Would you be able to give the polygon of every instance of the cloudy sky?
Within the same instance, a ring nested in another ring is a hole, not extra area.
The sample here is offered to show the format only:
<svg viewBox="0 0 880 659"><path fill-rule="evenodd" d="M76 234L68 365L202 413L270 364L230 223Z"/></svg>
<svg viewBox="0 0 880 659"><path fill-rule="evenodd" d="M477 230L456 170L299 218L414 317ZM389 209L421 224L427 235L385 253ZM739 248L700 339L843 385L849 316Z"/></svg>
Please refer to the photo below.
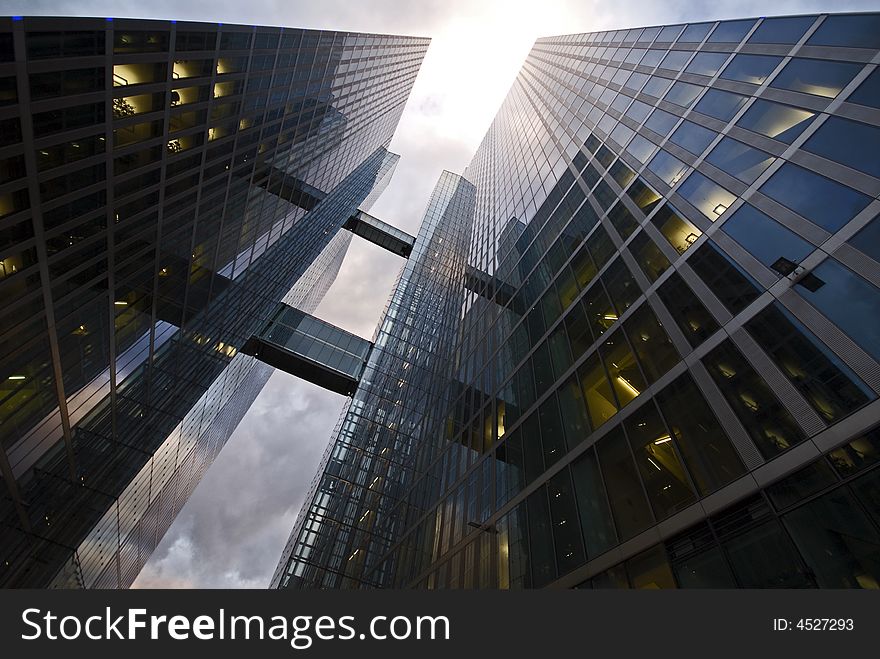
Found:
<svg viewBox="0 0 880 659"><path fill-rule="evenodd" d="M536 37L646 25L764 15L767 1L695 0L291 0L136 0L79 0L72 2L41 0L0 0L4 13L156 18L286 26L431 36L432 42L390 149L402 156L391 184L371 212L379 217L415 234L430 192L442 169L461 172L475 150ZM266 587L345 399L276 371L137 579L135 587ZM354 240L334 286L317 311L318 316L369 339L400 265L397 258L363 241ZM876 0L777 0L771 7L773 14L876 9Z"/></svg>

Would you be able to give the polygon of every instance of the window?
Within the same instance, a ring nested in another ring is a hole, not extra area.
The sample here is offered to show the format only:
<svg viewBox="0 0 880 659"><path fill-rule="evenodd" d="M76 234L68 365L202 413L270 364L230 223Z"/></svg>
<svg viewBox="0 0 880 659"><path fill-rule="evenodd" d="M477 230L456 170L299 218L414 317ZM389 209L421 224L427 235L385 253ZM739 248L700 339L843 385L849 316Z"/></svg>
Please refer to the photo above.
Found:
<svg viewBox="0 0 880 659"><path fill-rule="evenodd" d="M799 284L796 289L799 293L846 333L868 353L880 361L880 323L874 321L880 317L880 290L832 258L828 258L813 270L811 274L820 280L821 285L813 290Z"/></svg>
<svg viewBox="0 0 880 659"><path fill-rule="evenodd" d="M736 585L721 549L717 544L707 523L701 523L665 543L672 565L672 569L679 586L683 588L732 588Z"/></svg>
<svg viewBox="0 0 880 659"><path fill-rule="evenodd" d="M641 93L657 98L662 98L663 94L669 87L672 81L668 79L657 76L653 76L646 84Z"/></svg>
<svg viewBox="0 0 880 659"><path fill-rule="evenodd" d="M803 131L814 117L815 113L802 109L771 102L758 98L739 120L737 125L748 130L767 136L790 145Z"/></svg>
<svg viewBox="0 0 880 659"><path fill-rule="evenodd" d="M664 100L669 102L686 108L690 106L700 93L702 88L696 85L680 81L678 81L671 87Z"/></svg>
<svg viewBox="0 0 880 659"><path fill-rule="evenodd" d="M621 258L617 258L608 268L601 279L611 300L617 309L618 315L622 315L626 309L630 307L642 293L632 276L628 268Z"/></svg>
<svg viewBox="0 0 880 659"><path fill-rule="evenodd" d="M648 120L646 121L645 126L662 136L668 135L680 118L660 109L655 109Z"/></svg>
<svg viewBox="0 0 880 659"><path fill-rule="evenodd" d="M664 423L652 401L648 401L627 418L624 425L632 450L635 461L656 519L663 519L676 512L696 500L689 476L680 456L676 442Z"/></svg>
<svg viewBox="0 0 880 659"><path fill-rule="evenodd" d="M658 295L692 346L696 347L717 330L719 326L714 317L710 314L697 296L677 272L673 272L671 276L657 290Z"/></svg>
<svg viewBox="0 0 880 659"><path fill-rule="evenodd" d="M661 50L652 49L647 51L647 52L639 64L642 66L653 68L657 66L663 58L665 54L665 51Z"/></svg>
<svg viewBox="0 0 880 659"><path fill-rule="evenodd" d="M670 589L676 587L672 574L661 545L656 545L626 561L625 568L628 575L630 587L636 589Z"/></svg>
<svg viewBox="0 0 880 659"><path fill-rule="evenodd" d="M661 149L648 165L648 169L659 177L664 182L671 187L675 185L683 176L688 166L667 152Z"/></svg>
<svg viewBox="0 0 880 659"><path fill-rule="evenodd" d="M588 557L597 556L615 544L617 540L613 522L606 498L606 494L594 449L590 448L587 452L572 463L571 470L577 499L580 518L580 525Z"/></svg>
<svg viewBox="0 0 880 659"><path fill-rule="evenodd" d="M636 354L648 384L652 384L680 360L680 356L668 337L649 304L645 302L624 322L624 328Z"/></svg>
<svg viewBox="0 0 880 659"><path fill-rule="evenodd" d="M696 105L694 110L726 122L733 118L736 113L742 108L748 99L744 96L721 90L715 89L709 89Z"/></svg>
<svg viewBox="0 0 880 659"><path fill-rule="evenodd" d="M753 183L767 168L775 160L774 156L744 144L728 137L724 137L715 147L706 158L706 161L747 184Z"/></svg>
<svg viewBox="0 0 880 659"><path fill-rule="evenodd" d="M653 223L672 246L682 255L703 233L671 205L666 205L657 212L652 219Z"/></svg>
<svg viewBox="0 0 880 659"><path fill-rule="evenodd" d="M687 51L677 51L673 50L666 55L660 64L658 68L677 72L682 70L685 64L691 57L692 53Z"/></svg>
<svg viewBox="0 0 880 659"><path fill-rule="evenodd" d="M781 257L797 264L813 250L814 246L763 213L745 203L722 225L722 230L733 238L763 264L769 268Z"/></svg>
<svg viewBox="0 0 880 659"><path fill-rule="evenodd" d="M662 200L661 196L643 182L641 178L637 178L627 191L627 195L632 199L635 204L645 215L649 214L658 203Z"/></svg>
<svg viewBox="0 0 880 659"><path fill-rule="evenodd" d="M774 87L830 98L834 98L853 78L861 70L862 65L852 63L795 58L788 63L770 85Z"/></svg>
<svg viewBox="0 0 880 659"><path fill-rule="evenodd" d="M547 500L547 488L541 487L526 499L527 515L529 534L529 555L532 571L532 585L537 588L547 584L557 577L552 545L553 531Z"/></svg>
<svg viewBox="0 0 880 659"><path fill-rule="evenodd" d="M583 391L583 397L587 404L589 415L593 429L600 427L617 412L617 406L606 373L597 353L593 353L578 370L579 377Z"/></svg>
<svg viewBox="0 0 880 659"><path fill-rule="evenodd" d="M659 277L670 265L668 258L662 253L656 245L646 233L642 231L632 240L629 246L630 250L641 268L651 282L656 281Z"/></svg>
<svg viewBox="0 0 880 659"><path fill-rule="evenodd" d="M806 42L812 45L818 45L848 47L858 47L875 49L880 48L880 15L872 14L862 14L860 15L851 15L827 16L820 26Z"/></svg>
<svg viewBox="0 0 880 659"><path fill-rule="evenodd" d="M758 85L762 85L783 58L780 57L765 55L739 54L734 57L721 74L722 78Z"/></svg>
<svg viewBox="0 0 880 659"><path fill-rule="evenodd" d="M849 240L849 243L879 263L880 263L880 216L875 218Z"/></svg>
<svg viewBox="0 0 880 659"><path fill-rule="evenodd" d="M880 68L874 70L856 90L847 98L847 102L856 103L877 108L880 108Z"/></svg>
<svg viewBox="0 0 880 659"><path fill-rule="evenodd" d="M768 459L804 440L804 434L786 408L781 404L767 384L728 339L702 359L704 364L728 402L734 410L763 456Z"/></svg>
<svg viewBox="0 0 880 659"><path fill-rule="evenodd" d="M739 457L731 445L727 436L689 374L685 372L656 395L656 399L699 491L703 496L744 474L745 470Z"/></svg>
<svg viewBox="0 0 880 659"><path fill-rule="evenodd" d="M752 302L759 296L759 291L753 279L731 260L711 241L707 241L687 262L732 314L737 314Z"/></svg>
<svg viewBox="0 0 880 659"><path fill-rule="evenodd" d="M622 428L617 427L598 443L598 456L612 512L621 541L630 538L653 523L653 519L649 508Z"/></svg>
<svg viewBox="0 0 880 659"><path fill-rule="evenodd" d="M88 93L105 90L104 67L94 67L83 69L73 69L52 72L31 74L29 80L32 100Z"/></svg>
<svg viewBox="0 0 880 659"><path fill-rule="evenodd" d="M815 20L815 16L808 17L793 17L771 18L764 19L749 39L748 43L796 44Z"/></svg>
<svg viewBox="0 0 880 659"><path fill-rule="evenodd" d="M565 469L555 475L548 481L547 488L557 566L560 574L565 574L586 561L578 520L578 513L569 470Z"/></svg>
<svg viewBox="0 0 880 659"><path fill-rule="evenodd" d="M686 73L696 73L706 76L714 76L727 60L727 53L697 53L694 58L685 70Z"/></svg>
<svg viewBox="0 0 880 659"><path fill-rule="evenodd" d="M700 155L717 135L717 133L692 122L685 120L670 137L670 141L678 145L696 155Z"/></svg>
<svg viewBox="0 0 880 659"><path fill-rule="evenodd" d="M711 43L739 43L748 32L754 24L754 20L739 20L720 23L707 41Z"/></svg>
<svg viewBox="0 0 880 659"><path fill-rule="evenodd" d="M791 541L775 519L771 519L725 542L725 548L739 586L743 588L793 588L816 587L802 565L797 552Z"/></svg>
<svg viewBox="0 0 880 659"><path fill-rule="evenodd" d="M714 23L693 24L688 26L684 31L678 40L679 43L701 43L712 27Z"/></svg>
<svg viewBox="0 0 880 659"><path fill-rule="evenodd" d="M880 160L876 156L880 149L880 128L849 120L836 117L829 117L803 146L804 150L817 154L876 177L880 179Z"/></svg>
<svg viewBox="0 0 880 659"><path fill-rule="evenodd" d="M777 201L830 232L838 230L870 203L870 198L858 192L822 176L790 163L786 163L760 188L760 192Z"/></svg>
<svg viewBox="0 0 880 659"><path fill-rule="evenodd" d="M583 394L576 375L572 375L563 384L557 392L559 401L563 425L568 447L574 447L586 438L590 433L590 425Z"/></svg>
<svg viewBox="0 0 880 659"><path fill-rule="evenodd" d="M723 215L736 199L734 195L697 171L693 171L681 185L676 192L686 199L709 219L714 221Z"/></svg>
<svg viewBox="0 0 880 659"><path fill-rule="evenodd" d="M28 32L26 36L27 55L29 60L50 58L75 57L97 55L103 55L105 51L105 30L94 31L33 32Z"/></svg>
<svg viewBox="0 0 880 659"><path fill-rule="evenodd" d="M611 384L621 408L625 406L642 392L647 387L634 356L627 342L623 331L618 329L609 336L600 347L599 351L608 373Z"/></svg>
<svg viewBox="0 0 880 659"><path fill-rule="evenodd" d="M874 397L868 388L822 343L804 328L776 303L768 307L746 324L748 331L777 364L792 383L823 418L830 423L846 416L860 407Z"/></svg>
<svg viewBox="0 0 880 659"><path fill-rule="evenodd" d="M609 220L624 240L636 230L639 226L632 214L626 207L622 201L618 201L616 205L611 210L608 215Z"/></svg>
<svg viewBox="0 0 880 659"><path fill-rule="evenodd" d="M843 477L848 477L866 469L880 461L880 429L876 428L853 440L847 444L831 452L828 456L834 469Z"/></svg>
<svg viewBox="0 0 880 659"><path fill-rule="evenodd" d="M638 160L643 163L647 162L652 153L657 149L656 145L637 133L625 150Z"/></svg>

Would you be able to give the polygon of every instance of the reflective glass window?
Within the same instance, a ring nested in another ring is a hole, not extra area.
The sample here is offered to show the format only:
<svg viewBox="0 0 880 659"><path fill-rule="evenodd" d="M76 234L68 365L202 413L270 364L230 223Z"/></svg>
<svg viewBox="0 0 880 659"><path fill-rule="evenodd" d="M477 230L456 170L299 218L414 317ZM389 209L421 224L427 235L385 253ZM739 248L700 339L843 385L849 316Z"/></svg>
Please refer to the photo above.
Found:
<svg viewBox="0 0 880 659"><path fill-rule="evenodd" d="M685 336L693 347L697 347L720 327L717 322L705 307L697 296L677 272L673 272L671 276L657 290L658 295Z"/></svg>
<svg viewBox="0 0 880 659"><path fill-rule="evenodd" d="M745 20L729 21L720 23L710 36L707 42L716 43L722 42L725 43L739 43L748 32L754 24L754 20Z"/></svg>
<svg viewBox="0 0 880 659"><path fill-rule="evenodd" d="M803 149L874 176L880 179L880 160L877 156L880 151L880 128L866 124L837 117L829 117L805 143Z"/></svg>
<svg viewBox="0 0 880 659"><path fill-rule="evenodd" d="M694 110L726 122L733 118L736 113L742 108L748 99L744 96L721 90L715 89L709 89L696 105Z"/></svg>
<svg viewBox="0 0 880 659"><path fill-rule="evenodd" d="M669 140L696 155L700 155L718 134L711 130L686 120L674 131Z"/></svg>
<svg viewBox="0 0 880 659"><path fill-rule="evenodd" d="M874 14L861 14L859 15L832 15L827 17L807 41L807 44L846 47L856 47L876 49L880 48L880 15Z"/></svg>
<svg viewBox="0 0 880 659"><path fill-rule="evenodd" d="M721 68L728 57L728 53L706 53L702 52L697 54L684 70L688 73L692 73L707 76L713 76Z"/></svg>
<svg viewBox="0 0 880 659"><path fill-rule="evenodd" d="M670 51L660 63L659 68L674 71L681 71L685 64L691 57L692 53L687 51Z"/></svg>
<svg viewBox="0 0 880 659"><path fill-rule="evenodd" d="M846 100L849 102L873 107L880 108L880 68L876 68L864 81Z"/></svg>
<svg viewBox="0 0 880 659"><path fill-rule="evenodd" d="M793 58L774 79L770 86L830 98L834 98L853 78L861 69L863 65L853 63L797 58Z"/></svg>
<svg viewBox="0 0 880 659"><path fill-rule="evenodd" d="M721 75L722 78L759 85L763 83L782 60L781 57L765 55L737 54L725 68Z"/></svg>
<svg viewBox="0 0 880 659"><path fill-rule="evenodd" d="M735 314L741 311L760 295L755 281L710 241L698 249L687 262L731 313Z"/></svg>
<svg viewBox="0 0 880 659"><path fill-rule="evenodd" d="M749 39L747 43L796 44L815 20L816 16L794 17L765 18Z"/></svg>
<svg viewBox="0 0 880 659"><path fill-rule="evenodd" d="M697 171L693 171L680 186L676 192L686 199L713 222L723 215L737 198L727 190Z"/></svg>
<svg viewBox="0 0 880 659"><path fill-rule="evenodd" d="M880 216L876 217L850 239L849 243L879 263L880 263Z"/></svg>
<svg viewBox="0 0 880 659"><path fill-rule="evenodd" d="M679 119L678 117L660 109L655 109L648 120L647 120L644 125L660 135L664 136L668 135Z"/></svg>
<svg viewBox="0 0 880 659"><path fill-rule="evenodd" d="M597 353L593 353L578 370L584 399L587 404L590 419L593 429L600 427L617 412L617 404L605 371Z"/></svg>
<svg viewBox="0 0 880 659"><path fill-rule="evenodd" d="M638 365L622 330L618 329L609 336L600 347L600 353L603 360L618 401L622 408L639 395L647 387Z"/></svg>
<svg viewBox="0 0 880 659"><path fill-rule="evenodd" d="M662 98L664 94L671 84L671 80L657 76L653 76L646 84L642 90L642 93L657 98Z"/></svg>
<svg viewBox="0 0 880 659"><path fill-rule="evenodd" d="M660 150L650 162L647 167L664 182L671 187L675 185L683 176L688 166L664 150Z"/></svg>
<svg viewBox="0 0 880 659"><path fill-rule="evenodd" d="M680 357L665 331L648 303L643 303L624 323L624 328L640 364L648 384L652 384L677 363Z"/></svg>
<svg viewBox="0 0 880 659"><path fill-rule="evenodd" d="M677 41L680 43L698 43L702 41L711 29L714 23L710 23L694 24L688 25Z"/></svg>
<svg viewBox="0 0 880 659"><path fill-rule="evenodd" d="M752 206L744 203L722 226L722 230L733 238L762 263L771 268L778 259L784 258L797 264L814 249L813 245Z"/></svg>
<svg viewBox="0 0 880 659"><path fill-rule="evenodd" d="M656 281L659 277L670 265L668 258L664 255L650 237L643 231L634 237L628 246L640 267L651 282Z"/></svg>
<svg viewBox="0 0 880 659"><path fill-rule="evenodd" d="M588 557L593 557L605 551L617 542L614 524L607 502L605 489L594 449L592 448L572 463L571 469L581 522L580 525Z"/></svg>
<svg viewBox="0 0 880 659"><path fill-rule="evenodd" d="M672 206L667 204L658 211L651 220L667 240L680 254L685 252L703 233Z"/></svg>
<svg viewBox="0 0 880 659"><path fill-rule="evenodd" d="M566 573L585 562L586 558L578 522L578 511L569 470L563 469L548 480L547 488L557 567L560 574Z"/></svg>
<svg viewBox="0 0 880 659"><path fill-rule="evenodd" d="M757 99L738 121L737 125L748 130L767 136L785 143L790 144L800 135L816 114L810 111L768 101L761 99Z"/></svg>
<svg viewBox="0 0 880 659"><path fill-rule="evenodd" d="M747 184L753 183L767 168L775 160L774 156L744 144L728 137L724 137L706 157L706 161Z"/></svg>
<svg viewBox="0 0 880 659"><path fill-rule="evenodd" d="M621 428L617 427L598 443L597 451L610 505L619 535L621 540L628 539L651 525L654 521L650 510L626 439Z"/></svg>
<svg viewBox="0 0 880 659"><path fill-rule="evenodd" d="M622 201L619 201L611 210L608 215L609 220L618 232L622 239L628 238L639 226L633 215Z"/></svg>
<svg viewBox="0 0 880 659"><path fill-rule="evenodd" d="M685 82L677 81L670 89L667 93L664 100L683 107L689 107L701 92L702 87Z"/></svg>

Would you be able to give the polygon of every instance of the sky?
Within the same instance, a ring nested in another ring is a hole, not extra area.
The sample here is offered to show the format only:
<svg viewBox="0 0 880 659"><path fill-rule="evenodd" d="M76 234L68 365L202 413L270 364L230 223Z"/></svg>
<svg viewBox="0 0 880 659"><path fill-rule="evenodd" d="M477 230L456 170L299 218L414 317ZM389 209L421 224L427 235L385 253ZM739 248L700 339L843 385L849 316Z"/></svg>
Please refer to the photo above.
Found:
<svg viewBox="0 0 880 659"><path fill-rule="evenodd" d="M370 213L415 235L430 193L443 169L461 173L479 144L536 38L542 36L704 20L761 16L767 10L767 1L695 0L291 0L149 0L77 0L0 0L0 9L5 14L137 17L284 26L427 36L433 38L390 148L402 156L390 185ZM173 524L133 586L139 587L266 588L346 399L281 372L275 372ZM400 266L399 258L357 238L352 243L339 275L315 315L366 338L371 337ZM837 11L876 11L879 0L778 0L772 4L773 15Z"/></svg>

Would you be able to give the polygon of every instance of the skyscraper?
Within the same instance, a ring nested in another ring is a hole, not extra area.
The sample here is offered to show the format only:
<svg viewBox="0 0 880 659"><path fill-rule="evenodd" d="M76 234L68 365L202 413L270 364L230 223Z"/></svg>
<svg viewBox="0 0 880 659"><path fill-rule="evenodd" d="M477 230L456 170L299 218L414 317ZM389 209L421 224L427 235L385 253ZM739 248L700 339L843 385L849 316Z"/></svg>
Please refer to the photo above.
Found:
<svg viewBox="0 0 880 659"><path fill-rule="evenodd" d="M240 348L283 304L312 312L332 282L352 234L340 230L357 212L366 210L387 183L399 157L386 151L428 44L428 39L282 28L140 20L12 17L0 21L0 315L0 584L5 586L126 587L132 581L272 371Z"/></svg>
<svg viewBox="0 0 880 659"><path fill-rule="evenodd" d="M649 27L538 39L460 183L474 203L438 221L469 228L466 263L455 239L431 246L432 270L401 279L376 336L383 379L362 378L272 581L274 587L524 588L529 587L776 587L877 588L880 583L880 196L880 14L796 16ZM426 227L437 221L437 190L425 216ZM416 336L430 327L430 347L420 348ZM411 377L411 346L422 361Z"/></svg>

